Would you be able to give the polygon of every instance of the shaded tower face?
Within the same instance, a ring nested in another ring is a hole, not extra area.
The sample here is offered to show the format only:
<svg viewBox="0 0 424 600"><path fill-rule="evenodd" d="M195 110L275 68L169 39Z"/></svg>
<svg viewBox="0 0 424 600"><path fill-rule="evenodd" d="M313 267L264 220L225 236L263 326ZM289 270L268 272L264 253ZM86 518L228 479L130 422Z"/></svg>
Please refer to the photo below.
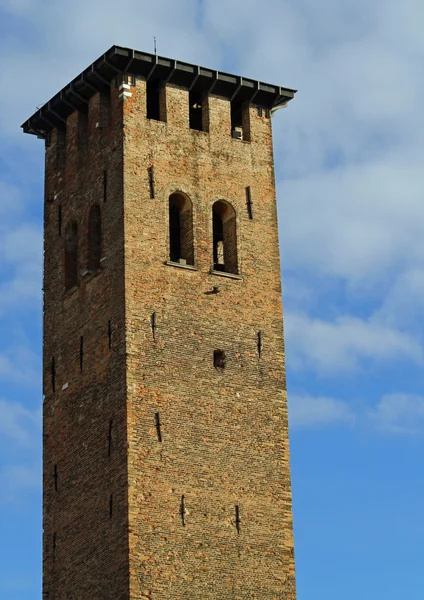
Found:
<svg viewBox="0 0 424 600"><path fill-rule="evenodd" d="M44 316L44 599L107 600L295 600L295 592L287 411L278 239L270 112L293 98L293 91L114 46L22 126L25 131L46 138Z"/></svg>

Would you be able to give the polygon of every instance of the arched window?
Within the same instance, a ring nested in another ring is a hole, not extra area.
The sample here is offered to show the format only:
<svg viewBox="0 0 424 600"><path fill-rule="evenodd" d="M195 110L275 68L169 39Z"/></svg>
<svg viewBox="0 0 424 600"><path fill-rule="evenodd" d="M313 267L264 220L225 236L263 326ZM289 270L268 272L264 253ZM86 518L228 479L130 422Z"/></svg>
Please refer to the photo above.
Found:
<svg viewBox="0 0 424 600"><path fill-rule="evenodd" d="M177 192L172 194L169 198L169 227L170 261L177 262L184 264L194 265L193 223L193 215L192 204L190 200L186 195Z"/></svg>
<svg viewBox="0 0 424 600"><path fill-rule="evenodd" d="M214 203L212 211L213 213L213 266L214 270L237 274L238 272L237 249L236 222L236 214L234 209L230 204L221 200Z"/></svg>
<svg viewBox="0 0 424 600"><path fill-rule="evenodd" d="M78 284L78 236L77 225L74 220L67 225L65 233L65 255L64 259L65 281L65 288L70 289Z"/></svg>
<svg viewBox="0 0 424 600"><path fill-rule="evenodd" d="M102 246L102 238L101 215L99 204L96 204L91 207L88 222L88 254L87 269L90 271L97 271L100 269L100 265Z"/></svg>

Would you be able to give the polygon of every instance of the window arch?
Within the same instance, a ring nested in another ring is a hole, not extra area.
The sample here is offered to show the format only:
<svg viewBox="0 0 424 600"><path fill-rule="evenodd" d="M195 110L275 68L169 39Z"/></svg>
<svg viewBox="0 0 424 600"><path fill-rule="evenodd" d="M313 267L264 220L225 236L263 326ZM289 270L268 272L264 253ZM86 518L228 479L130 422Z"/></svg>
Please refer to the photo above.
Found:
<svg viewBox="0 0 424 600"><path fill-rule="evenodd" d="M225 201L219 200L213 204L212 210L213 224L213 266L214 270L237 274L238 272L237 247L236 222L236 213L232 205Z"/></svg>
<svg viewBox="0 0 424 600"><path fill-rule="evenodd" d="M76 221L72 221L66 226L65 237L65 255L64 259L65 281L65 289L70 289L78 284L78 233Z"/></svg>
<svg viewBox="0 0 424 600"><path fill-rule="evenodd" d="M192 203L186 195L179 192L177 192L170 195L169 200L169 252L171 261L194 265L193 215Z"/></svg>
<svg viewBox="0 0 424 600"><path fill-rule="evenodd" d="M88 220L88 254L87 269L90 271L98 271L100 268L100 264L102 248L102 237L101 214L100 208L98 204L96 204L91 207Z"/></svg>

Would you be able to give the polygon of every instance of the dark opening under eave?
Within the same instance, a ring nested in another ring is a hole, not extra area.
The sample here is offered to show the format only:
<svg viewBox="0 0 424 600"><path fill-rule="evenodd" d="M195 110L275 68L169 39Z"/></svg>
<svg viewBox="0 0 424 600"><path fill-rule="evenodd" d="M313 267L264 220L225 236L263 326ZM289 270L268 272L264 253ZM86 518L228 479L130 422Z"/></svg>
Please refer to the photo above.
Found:
<svg viewBox="0 0 424 600"><path fill-rule="evenodd" d="M171 59L114 45L45 104L22 125L24 132L43 138L55 128L64 128L68 117L74 110L87 110L89 99L95 93L109 93L110 86L115 77L126 73L144 78L164 81L193 91L221 96L233 101L248 102L272 109L286 104L294 97L296 90L257 81Z"/></svg>

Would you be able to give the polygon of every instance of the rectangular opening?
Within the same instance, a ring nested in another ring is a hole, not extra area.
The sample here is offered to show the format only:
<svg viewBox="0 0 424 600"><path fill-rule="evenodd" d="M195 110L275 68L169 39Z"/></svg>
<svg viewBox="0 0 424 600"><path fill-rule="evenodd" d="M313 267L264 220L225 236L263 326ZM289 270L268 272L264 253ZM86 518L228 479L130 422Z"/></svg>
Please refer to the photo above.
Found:
<svg viewBox="0 0 424 600"><path fill-rule="evenodd" d="M239 505L235 505L235 524L238 535L240 532L240 520Z"/></svg>
<svg viewBox="0 0 424 600"><path fill-rule="evenodd" d="M185 498L183 494L181 497L180 510L180 514L182 522L183 528L185 525Z"/></svg>
<svg viewBox="0 0 424 600"><path fill-rule="evenodd" d="M109 501L109 515L110 519L112 519L113 513L113 496L111 493Z"/></svg>
<svg viewBox="0 0 424 600"><path fill-rule="evenodd" d="M55 381L56 374L55 363L55 359L56 358L52 357L51 364L51 381L53 394L55 391L55 386L56 388Z"/></svg>
<svg viewBox="0 0 424 600"><path fill-rule="evenodd" d="M150 198L153 199L155 198L154 178L154 167L150 166L148 169L149 188L150 194Z"/></svg>
<svg viewBox="0 0 424 600"><path fill-rule="evenodd" d="M242 140L246 141L250 141L250 122L249 105L246 103L242 103L238 101L231 101L231 134L233 138Z"/></svg>
<svg viewBox="0 0 424 600"><path fill-rule="evenodd" d="M113 425L113 421L111 418L109 423L108 438L108 454L109 458L111 456L112 444L112 435Z"/></svg>
<svg viewBox="0 0 424 600"><path fill-rule="evenodd" d="M189 94L189 120L190 128L200 131L206 131L204 120L204 110L203 103L207 101L203 94L198 92L191 91Z"/></svg>
<svg viewBox="0 0 424 600"><path fill-rule="evenodd" d="M162 109L161 104L162 99L161 96L164 91L164 88L159 80L150 80L146 82L146 98L147 118L160 121L165 121Z"/></svg>
<svg viewBox="0 0 424 600"><path fill-rule="evenodd" d="M111 320L109 320L108 323L108 346L110 350L112 347L112 331Z"/></svg>
<svg viewBox="0 0 424 600"><path fill-rule="evenodd" d="M215 368L219 370L223 370L225 368L226 362L226 356L224 351L217 349L219 350L214 350L213 359L213 363Z"/></svg>
<svg viewBox="0 0 424 600"><path fill-rule="evenodd" d="M249 185L247 188L246 186L246 202L249 219L253 219L252 199L251 198L251 189Z"/></svg>
<svg viewBox="0 0 424 600"><path fill-rule="evenodd" d="M84 371L83 370L83 359L84 353L83 346L84 342L83 337L82 335L80 338L80 350L79 354L80 366L80 372Z"/></svg>
<svg viewBox="0 0 424 600"><path fill-rule="evenodd" d="M55 562L56 556L57 544L57 540L56 533L53 533L53 559Z"/></svg>
<svg viewBox="0 0 424 600"><path fill-rule="evenodd" d="M155 334L157 327L156 316L156 312L153 312L151 316L151 326L153 338L155 341Z"/></svg>
<svg viewBox="0 0 424 600"><path fill-rule="evenodd" d="M260 330L257 335L257 350L259 358L261 357L262 349L262 333Z"/></svg>
<svg viewBox="0 0 424 600"><path fill-rule="evenodd" d="M106 169L103 172L103 200L106 204L107 198L107 189L108 177L108 173Z"/></svg>
<svg viewBox="0 0 424 600"><path fill-rule="evenodd" d="M161 444L162 440L161 425L159 412L158 412L156 413L155 414L155 425L157 433L158 440Z"/></svg>

